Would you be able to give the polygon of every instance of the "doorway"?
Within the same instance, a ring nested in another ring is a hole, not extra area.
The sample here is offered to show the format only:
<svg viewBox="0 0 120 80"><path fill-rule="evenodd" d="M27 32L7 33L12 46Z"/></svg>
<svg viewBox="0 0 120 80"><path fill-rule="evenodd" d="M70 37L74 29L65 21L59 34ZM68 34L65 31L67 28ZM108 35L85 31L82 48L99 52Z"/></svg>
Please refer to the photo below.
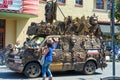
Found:
<svg viewBox="0 0 120 80"><path fill-rule="evenodd" d="M0 49L3 49L5 46L5 20L4 19L0 19Z"/></svg>

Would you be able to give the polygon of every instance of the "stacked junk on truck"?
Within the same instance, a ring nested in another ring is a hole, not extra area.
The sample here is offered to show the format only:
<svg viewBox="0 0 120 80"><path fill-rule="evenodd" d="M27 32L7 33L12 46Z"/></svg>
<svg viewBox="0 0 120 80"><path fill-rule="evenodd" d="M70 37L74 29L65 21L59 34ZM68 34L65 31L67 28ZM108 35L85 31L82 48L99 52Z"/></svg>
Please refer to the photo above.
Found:
<svg viewBox="0 0 120 80"><path fill-rule="evenodd" d="M85 16L80 17L82 18L77 17L73 19L72 16L65 17L65 16L59 6L58 7L56 0L55 2L51 1L48 1L45 7L45 18L46 22L42 21L39 23L32 22L30 26L28 28L27 34L28 36L33 35L46 35L44 36L51 35L62 35L71 36L73 35L78 37L79 38L80 38L81 43L81 47L84 49L101 49L102 45L101 46L102 40L102 32L98 23L98 19L96 15L95 17L95 14L91 16L86 18ZM57 6L58 8L64 17L64 20L62 21L57 21L56 16ZM82 46L83 44L84 42L84 46ZM55 22L52 21L56 20L55 21ZM68 41L70 41L69 39Z"/></svg>
<svg viewBox="0 0 120 80"><path fill-rule="evenodd" d="M30 26L29 25L28 30L27 32L28 36L35 35L46 35L44 36L51 35L59 35L63 36L61 35L70 36L77 36L77 39L80 39L81 43L81 47L84 42L83 50L84 49L100 49L102 47L101 43L103 39L102 38L103 35L102 34L99 24L97 23L98 19L94 14L93 16L85 18L85 16L83 16L80 18L77 17L74 19L73 20L71 16L66 17L64 20L65 21L57 21L53 23L52 24L48 23L42 21L39 23L32 22Z"/></svg>
<svg viewBox="0 0 120 80"><path fill-rule="evenodd" d="M106 67L107 65L105 60L105 56L104 47L102 43L103 39L102 37L103 35L101 31L100 27L98 23L98 17L95 16L95 14L89 17L81 16L83 17L77 17L73 19L72 16L65 17L64 15L64 21L60 21L56 20L56 1L55 3L51 2L49 4L49 1L45 7L45 16L46 22L42 21L38 23L34 22L31 22L30 26L28 26L28 31L27 29L26 34L33 38L27 43L31 45L31 43L37 38L44 38L44 39L41 43L37 49L32 47L28 47L24 48L24 50L21 50L17 52L15 51L14 50L9 53L8 58L6 61L6 66L12 70L18 72L23 73L28 77L38 77L41 73L41 66L42 66L39 62L42 56L42 49L47 41L50 39L52 39L57 38L59 41L60 48L59 46L58 49L53 49L53 61L50 67L51 71L65 71L69 70L82 71L86 74L93 74L96 70L96 69L100 68L102 69ZM15 52L16 54L13 53ZM51 5L52 3L52 7ZM53 6L54 4L54 8ZM50 8L50 12L49 10Z"/></svg>

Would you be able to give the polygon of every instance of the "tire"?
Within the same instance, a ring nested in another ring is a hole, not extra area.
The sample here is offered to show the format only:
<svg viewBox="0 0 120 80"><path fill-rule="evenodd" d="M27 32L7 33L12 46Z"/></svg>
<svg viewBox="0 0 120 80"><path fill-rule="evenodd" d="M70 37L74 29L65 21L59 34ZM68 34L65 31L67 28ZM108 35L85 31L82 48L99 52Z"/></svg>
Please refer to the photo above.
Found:
<svg viewBox="0 0 120 80"><path fill-rule="evenodd" d="M95 73L96 69L96 66L94 62L92 61L88 61L84 66L83 72L85 73L83 74L89 75Z"/></svg>
<svg viewBox="0 0 120 80"><path fill-rule="evenodd" d="M25 67L24 72L25 76L31 78L35 78L39 76L40 76L41 72L41 68L39 64L37 63L30 63Z"/></svg>
<svg viewBox="0 0 120 80"><path fill-rule="evenodd" d="M2 65L2 59L3 59L1 55L0 56L0 65Z"/></svg>

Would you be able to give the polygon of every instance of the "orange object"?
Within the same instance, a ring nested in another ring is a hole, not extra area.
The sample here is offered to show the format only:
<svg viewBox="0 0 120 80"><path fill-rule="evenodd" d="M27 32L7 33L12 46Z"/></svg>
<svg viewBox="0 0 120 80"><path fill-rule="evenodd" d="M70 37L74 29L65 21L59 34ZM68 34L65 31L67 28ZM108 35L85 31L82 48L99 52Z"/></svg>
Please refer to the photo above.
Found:
<svg viewBox="0 0 120 80"><path fill-rule="evenodd" d="M34 5L36 6L32 5L25 5L27 6L23 6L23 10L30 10L30 9L34 10L38 10L38 6Z"/></svg>
<svg viewBox="0 0 120 80"><path fill-rule="evenodd" d="M21 13L26 14L31 14L38 15L38 12L35 10L26 10Z"/></svg>
<svg viewBox="0 0 120 80"><path fill-rule="evenodd" d="M38 5L38 1L23 1L22 4L25 5L30 5L30 4L34 5Z"/></svg>
<svg viewBox="0 0 120 80"><path fill-rule="evenodd" d="M38 15L38 10L39 4L39 0L23 0L22 3L23 6L22 7L23 11L21 12L24 14L31 14Z"/></svg>

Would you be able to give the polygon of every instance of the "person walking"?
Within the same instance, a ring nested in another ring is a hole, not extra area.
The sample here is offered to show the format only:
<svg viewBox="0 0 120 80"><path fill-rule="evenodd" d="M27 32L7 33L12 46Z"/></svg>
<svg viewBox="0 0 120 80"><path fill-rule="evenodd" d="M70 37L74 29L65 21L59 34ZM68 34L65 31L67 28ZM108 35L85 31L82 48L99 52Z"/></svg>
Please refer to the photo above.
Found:
<svg viewBox="0 0 120 80"><path fill-rule="evenodd" d="M49 78L48 80L52 80L53 75L52 74L49 68L51 63L52 63L52 59L53 61L52 56L53 51L52 47L52 43L51 42L47 42L45 48L44 46L43 55L45 55L45 60L42 66L42 77L43 79L41 80L45 80L46 78L46 72Z"/></svg>
<svg viewBox="0 0 120 80"><path fill-rule="evenodd" d="M2 49L0 49L0 65L3 65L4 64L3 60L4 62L4 53L3 55L4 50Z"/></svg>

